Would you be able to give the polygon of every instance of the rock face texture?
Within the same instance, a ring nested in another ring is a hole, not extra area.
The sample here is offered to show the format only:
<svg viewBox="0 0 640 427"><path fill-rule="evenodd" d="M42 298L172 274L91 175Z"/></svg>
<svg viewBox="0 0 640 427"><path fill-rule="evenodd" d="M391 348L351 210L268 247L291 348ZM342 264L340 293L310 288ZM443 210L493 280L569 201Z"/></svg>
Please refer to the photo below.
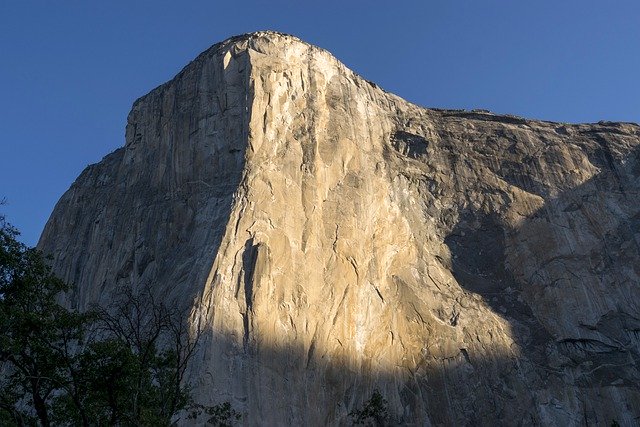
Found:
<svg viewBox="0 0 640 427"><path fill-rule="evenodd" d="M190 322L204 333L189 372L197 400L207 404L228 401L242 413L245 425L347 425L350 413L379 388L397 425L583 425L638 424L640 417L640 126L623 123L573 125L538 121L477 111L432 110L415 106L361 78L323 50L284 34L261 32L233 38L207 49L173 79L136 101L128 118L125 146L86 169L57 204L38 246L55 257L56 272L79 289L68 298L77 307L105 300L116 286L149 286L169 303L191 308Z"/></svg>

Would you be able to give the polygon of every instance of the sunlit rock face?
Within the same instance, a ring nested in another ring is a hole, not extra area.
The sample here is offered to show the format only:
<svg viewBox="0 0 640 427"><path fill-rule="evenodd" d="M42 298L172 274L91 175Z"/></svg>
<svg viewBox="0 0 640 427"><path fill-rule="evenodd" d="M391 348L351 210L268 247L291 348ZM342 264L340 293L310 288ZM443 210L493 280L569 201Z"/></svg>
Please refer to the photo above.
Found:
<svg viewBox="0 0 640 427"><path fill-rule="evenodd" d="M416 425L600 425L637 423L640 416L640 198L640 127L624 123L573 125L537 121L479 111L432 110L415 106L361 78L323 50L286 35L263 31L230 39L208 49L169 82L136 101L128 118L125 146L86 169L57 204L38 246L55 257L55 271L78 286L69 303L79 307L106 300L116 286L149 286L169 303L191 309L190 323L204 332L189 372L200 403L232 402L246 425L320 425L349 423L348 414L379 388L396 423Z"/></svg>

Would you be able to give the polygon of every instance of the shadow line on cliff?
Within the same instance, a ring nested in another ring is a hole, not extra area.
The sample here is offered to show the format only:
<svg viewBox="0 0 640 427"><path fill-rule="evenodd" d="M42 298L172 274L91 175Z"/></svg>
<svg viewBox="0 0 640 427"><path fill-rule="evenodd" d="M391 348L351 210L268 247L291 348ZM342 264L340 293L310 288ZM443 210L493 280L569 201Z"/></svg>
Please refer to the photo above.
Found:
<svg viewBox="0 0 640 427"><path fill-rule="evenodd" d="M601 138L596 140L601 147L589 155L590 161L600 169L599 173L580 185L563 191L556 197L547 197L543 206L527 218L515 230L502 223L497 213L467 209L460 212L459 220L445 240L451 254L451 270L459 285L466 290L480 296L495 313L509 322L515 339L523 354L520 364L527 358L538 372L536 388L549 381L574 389L584 408L583 425L608 423L618 415L631 424L640 421L640 290L639 283L628 279L640 276L640 203L640 147L633 150L620 159L615 160L607 141ZM588 399L598 387L623 390L632 398L625 412L617 402L611 404L622 412L615 415L607 405L596 407ZM562 299L563 287L583 288L582 293L610 292L619 302L604 313L594 306L589 295L574 301ZM516 277L512 272L513 263L523 262L517 256L530 256L539 261L538 270L529 277ZM559 335L555 323L569 322L578 332L576 336ZM524 179L517 182L525 191L538 192L539 181ZM513 254L524 241L531 247L542 248L538 254ZM570 260L580 258L590 271L572 271ZM585 241L580 239L581 230L585 228L600 239ZM590 313L598 318L592 324L583 321ZM546 312L546 323L537 317L540 312ZM634 272L624 275L616 273L630 268ZM557 405L560 410L563 404L559 398ZM628 277L621 283L619 277ZM598 287L599 292L588 287Z"/></svg>
<svg viewBox="0 0 640 427"><path fill-rule="evenodd" d="M593 160L603 170L585 183L546 200L545 205L514 229L507 228L496 214L465 210L460 215L460 220L445 240L452 255L452 270L459 285L468 291L480 295L496 314L508 321L522 356L470 354L464 349L449 357L426 356L413 367L375 367L373 361L357 363L349 356L331 358L328 353L299 345L272 347L246 325L244 337L204 331L202 360L219 360L215 366L194 365L205 373L197 388L216 401L229 401L244 413L247 425L282 424L284 419L296 423L348 424L350 411L359 407L377 387L388 401L390 412L396 423L408 425L540 425L559 423L566 425L609 425L613 420L631 424L640 419L640 393L638 389L638 355L630 338L622 335L640 330L635 327L638 316L621 309L604 315L597 324L585 327L614 341L624 338L629 345L623 351L613 350L592 339L574 340L555 336L536 316L536 308L529 305L527 296L537 290L527 289L526 281L511 273L509 252L512 245L531 229L558 227L555 219L579 214L590 219L587 194L595 194L614 203L619 198L627 200L640 194L636 179L640 174L640 149L635 149L621 161L611 163L611 154L602 161ZM610 270L630 265L634 259L639 259L636 236L640 231L640 206L635 205L615 227L600 223L602 230L610 230L589 251L601 255ZM544 239L553 233L538 232L535 238ZM254 255L248 250L245 261L250 266ZM636 246L622 246L626 242L636 242ZM251 290L252 282L244 285Z"/></svg>

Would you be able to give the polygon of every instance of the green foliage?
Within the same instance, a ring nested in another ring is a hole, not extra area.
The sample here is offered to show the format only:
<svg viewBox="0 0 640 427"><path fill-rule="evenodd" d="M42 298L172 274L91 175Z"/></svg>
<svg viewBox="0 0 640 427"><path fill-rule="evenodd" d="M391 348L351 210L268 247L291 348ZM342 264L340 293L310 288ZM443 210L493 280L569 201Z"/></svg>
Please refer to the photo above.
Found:
<svg viewBox="0 0 640 427"><path fill-rule="evenodd" d="M84 352L88 354L85 371L95 372L92 382L95 393L94 399L98 402L110 402L102 415L110 424L121 423L136 425L169 425L178 412L189 408L192 404L188 388L182 384L187 362L191 356L197 340L189 335L181 313L169 310L164 304L156 302L148 290L137 294L128 289L122 289L110 307L96 309L98 316L98 331L102 339L94 342Z"/></svg>
<svg viewBox="0 0 640 427"><path fill-rule="evenodd" d="M57 300L70 287L54 276L41 252L25 246L17 241L18 232L0 216L0 425L79 425L166 426L174 424L181 413L198 416L203 413L211 424L227 426L241 416L227 403L211 407L196 404L183 380L187 364L197 344L198 334L190 334L184 321L184 313L177 312L154 300L149 290L136 293L129 289L120 290L110 307L98 307L86 313L65 309Z"/></svg>
<svg viewBox="0 0 640 427"><path fill-rule="evenodd" d="M354 425L377 426L383 426L389 424L389 415L387 407L387 402L377 389L375 389L370 399L364 403L363 407L360 409L353 410L349 415L352 419Z"/></svg>
<svg viewBox="0 0 640 427"><path fill-rule="evenodd" d="M66 365L71 353L71 347L82 341L84 324L90 315L66 310L54 300L59 293L68 290L67 285L53 275L50 268L40 252L26 247L16 240L17 231L3 221L2 217L0 227L0 373L3 392L0 396L0 409L19 424L33 419L33 413L18 409L21 402L31 406L42 425L49 425L51 421L48 411L48 406L56 391L67 387Z"/></svg>
<svg viewBox="0 0 640 427"><path fill-rule="evenodd" d="M203 414L205 414L207 424L212 424L218 427L231 427L238 421L241 419L241 414L234 410L229 402L224 402L224 403L213 406L194 405L188 418L194 420L199 418Z"/></svg>

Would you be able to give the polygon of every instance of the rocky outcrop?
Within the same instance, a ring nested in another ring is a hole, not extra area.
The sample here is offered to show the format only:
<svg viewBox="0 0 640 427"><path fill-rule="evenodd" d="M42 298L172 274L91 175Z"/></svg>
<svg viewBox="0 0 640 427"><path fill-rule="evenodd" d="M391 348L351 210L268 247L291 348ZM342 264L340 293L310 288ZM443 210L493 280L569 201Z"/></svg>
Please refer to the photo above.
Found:
<svg viewBox="0 0 640 427"><path fill-rule="evenodd" d="M106 299L116 286L151 286L164 300L191 309L191 324L205 332L189 373L202 403L229 401L243 413L246 425L318 425L347 423L349 413L379 388L396 423L419 425L608 425L613 420L629 426L640 421L640 202L640 126L623 123L572 125L537 121L479 111L434 110L417 107L357 76L327 52L284 34L261 32L232 38L208 49L170 81L135 102L127 122L126 145L85 170L56 206L38 246L55 257L55 270L78 288L68 301L79 307Z"/></svg>

